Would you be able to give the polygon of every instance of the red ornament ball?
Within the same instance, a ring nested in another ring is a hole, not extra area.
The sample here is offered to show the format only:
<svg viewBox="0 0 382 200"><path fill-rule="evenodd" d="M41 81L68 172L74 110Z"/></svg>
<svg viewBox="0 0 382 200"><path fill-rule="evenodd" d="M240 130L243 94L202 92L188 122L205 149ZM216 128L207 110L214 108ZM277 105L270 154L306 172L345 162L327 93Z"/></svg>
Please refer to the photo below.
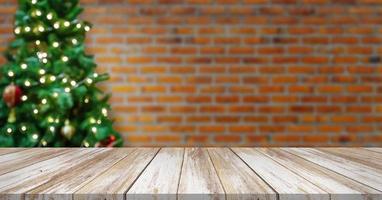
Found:
<svg viewBox="0 0 382 200"><path fill-rule="evenodd" d="M4 89L3 95L3 99L7 106L11 108L17 105L21 101L22 91L20 87L13 84L9 85Z"/></svg>

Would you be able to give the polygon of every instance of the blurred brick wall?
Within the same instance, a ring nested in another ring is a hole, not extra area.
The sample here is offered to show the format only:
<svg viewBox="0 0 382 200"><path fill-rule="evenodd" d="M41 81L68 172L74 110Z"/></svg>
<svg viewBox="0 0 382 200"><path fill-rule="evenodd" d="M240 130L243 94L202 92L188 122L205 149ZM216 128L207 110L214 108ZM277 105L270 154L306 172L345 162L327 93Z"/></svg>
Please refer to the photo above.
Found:
<svg viewBox="0 0 382 200"><path fill-rule="evenodd" d="M167 145L171 146L188 145L273 145L277 146L292 145L312 146L317 145L382 145L382 66L378 61L382 51L382 0L81 0L86 9L83 17L95 25L87 41L89 52L95 54L101 71L108 71L113 78L102 87L113 94L112 103L117 121L115 127L126 137L126 145ZM16 4L11 0L0 0L0 45L2 51L11 37L12 21Z"/></svg>

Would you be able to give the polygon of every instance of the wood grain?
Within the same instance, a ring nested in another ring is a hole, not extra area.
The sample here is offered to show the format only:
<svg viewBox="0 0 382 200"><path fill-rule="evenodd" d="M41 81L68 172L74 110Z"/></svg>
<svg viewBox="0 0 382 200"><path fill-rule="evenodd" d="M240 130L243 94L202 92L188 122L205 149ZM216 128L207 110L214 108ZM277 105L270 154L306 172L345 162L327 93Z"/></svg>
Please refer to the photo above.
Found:
<svg viewBox="0 0 382 200"><path fill-rule="evenodd" d="M304 159L279 149L265 149L256 149L258 150L290 170L296 174L311 182L315 185L319 187L330 194L332 200L339 199L373 199L377 200L382 198L380 192L372 188L366 186L353 180L320 166L310 162Z"/></svg>
<svg viewBox="0 0 382 200"><path fill-rule="evenodd" d="M201 199L254 200L317 199L328 200L377 200L382 199L382 170L381 166L382 154L381 148L226 148L106 148L80 149L82 148L38 149L0 149L0 200L27 200L34 199L59 200L138 200L153 199L157 200L166 199L176 200Z"/></svg>
<svg viewBox="0 0 382 200"><path fill-rule="evenodd" d="M352 179L362 183L380 191L382 191L382 172L368 166L343 158L329 154L323 152L318 150L307 148L282 148L284 150L301 157L309 161L317 164L331 170L348 177Z"/></svg>
<svg viewBox="0 0 382 200"><path fill-rule="evenodd" d="M183 148L162 148L150 164L133 185L127 193L126 196L127 199L177 199L177 192L183 160L184 150Z"/></svg>
<svg viewBox="0 0 382 200"><path fill-rule="evenodd" d="M216 172L206 149L198 148L186 148L183 161L183 166L181 172L181 176L179 184L178 193L178 199L217 199L225 199L225 193L218 176Z"/></svg>
<svg viewBox="0 0 382 200"><path fill-rule="evenodd" d="M367 165L373 168L378 168L376 169L382 170L382 154L377 152L370 151L360 148L318 148L317 150L323 151L340 157Z"/></svg>
<svg viewBox="0 0 382 200"><path fill-rule="evenodd" d="M15 152L19 152L20 151L25 150L25 148L0 148L0 156L6 154L10 154Z"/></svg>
<svg viewBox="0 0 382 200"><path fill-rule="evenodd" d="M125 194L145 168L158 152L159 148L140 148L138 149L130 149L126 151L127 156L109 169L104 173L94 179L79 190L74 194L74 199L78 200L93 199L99 199L110 200L115 199L119 200L124 199Z"/></svg>
<svg viewBox="0 0 382 200"><path fill-rule="evenodd" d="M226 193L227 200L245 199L262 200L275 200L277 197L276 193L259 177L243 162L228 148L208 148L208 151L211 157L213 163L219 176Z"/></svg>
<svg viewBox="0 0 382 200"><path fill-rule="evenodd" d="M313 184L307 180L297 175L257 150L252 148L233 148L233 151L242 159L264 180L278 193L280 199L321 199L325 199L329 200L329 194Z"/></svg>

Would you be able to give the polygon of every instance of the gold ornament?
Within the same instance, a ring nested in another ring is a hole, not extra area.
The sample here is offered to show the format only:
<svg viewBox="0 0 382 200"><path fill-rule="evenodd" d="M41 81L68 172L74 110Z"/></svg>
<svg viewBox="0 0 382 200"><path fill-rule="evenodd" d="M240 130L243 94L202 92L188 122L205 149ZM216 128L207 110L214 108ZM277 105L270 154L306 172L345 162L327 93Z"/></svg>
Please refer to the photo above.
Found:
<svg viewBox="0 0 382 200"><path fill-rule="evenodd" d="M61 129L61 133L66 139L70 140L73 136L75 134L75 130L74 126L70 124L69 120L67 120L66 119L65 124Z"/></svg>

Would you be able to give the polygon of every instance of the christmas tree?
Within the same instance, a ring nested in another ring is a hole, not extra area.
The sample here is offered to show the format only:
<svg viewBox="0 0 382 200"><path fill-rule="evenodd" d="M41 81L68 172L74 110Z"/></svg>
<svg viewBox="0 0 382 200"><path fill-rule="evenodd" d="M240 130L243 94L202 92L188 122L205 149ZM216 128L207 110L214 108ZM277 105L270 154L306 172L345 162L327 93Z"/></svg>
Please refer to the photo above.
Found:
<svg viewBox="0 0 382 200"><path fill-rule="evenodd" d="M79 5L77 0L19 0L19 7L15 16L15 26L14 30L15 38L10 44L5 53L6 58L8 62L0 68L0 93L2 97L0 101L0 146L6 147L15 146L25 147L46 146L60 147L65 146L82 146L86 147L115 146L122 146L122 137L112 128L112 121L107 117L110 107L107 103L109 96L102 93L95 84L109 78L107 74L95 74L96 65L92 56L85 54L84 41L85 35L91 28L91 24L77 19L78 15L84 10Z"/></svg>

